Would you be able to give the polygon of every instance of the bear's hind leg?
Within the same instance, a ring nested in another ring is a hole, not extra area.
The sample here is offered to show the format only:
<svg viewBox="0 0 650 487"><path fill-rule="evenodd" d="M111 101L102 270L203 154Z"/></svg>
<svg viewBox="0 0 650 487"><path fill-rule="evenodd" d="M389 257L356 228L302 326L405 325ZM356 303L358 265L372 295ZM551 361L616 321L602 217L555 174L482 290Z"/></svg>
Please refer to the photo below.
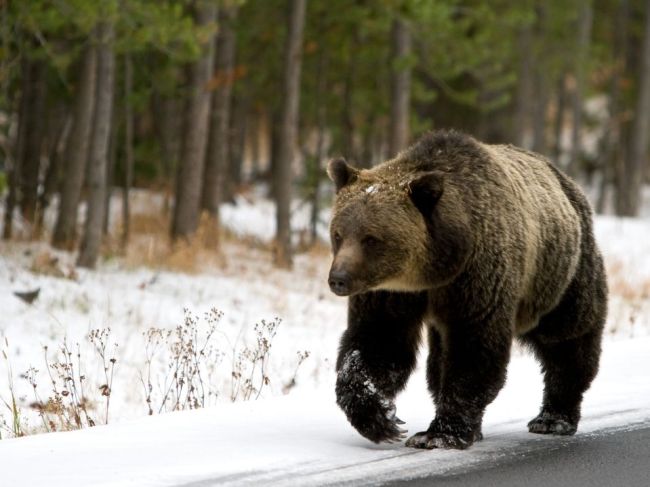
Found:
<svg viewBox="0 0 650 487"><path fill-rule="evenodd" d="M545 385L542 408L538 416L528 423L530 433L562 435L571 435L576 432L580 418L580 411L583 394L589 387L598 370L598 365L600 353L600 329L576 338L556 343L544 343L538 340L526 341L534 350L543 367Z"/></svg>
<svg viewBox="0 0 650 487"><path fill-rule="evenodd" d="M337 403L345 413L349 421L361 435L374 442L401 440L406 432L399 427L404 423L397 418L394 400L396 394L404 388L416 362L416 353L420 338L423 317L426 306L426 294L377 291L351 296L349 301L348 326L341 340L337 362L337 376L336 389Z"/></svg>
<svg viewBox="0 0 650 487"><path fill-rule="evenodd" d="M583 394L587 390L598 371L601 348L601 340L607 312L607 286L601 257L592 247L594 243L587 240L582 249L583 256L575 276L557 307L541 318L537 327L522 337L522 341L531 347L542 366L545 385L542 408L539 415L529 422L528 426L530 433L564 435L572 435L577 431Z"/></svg>

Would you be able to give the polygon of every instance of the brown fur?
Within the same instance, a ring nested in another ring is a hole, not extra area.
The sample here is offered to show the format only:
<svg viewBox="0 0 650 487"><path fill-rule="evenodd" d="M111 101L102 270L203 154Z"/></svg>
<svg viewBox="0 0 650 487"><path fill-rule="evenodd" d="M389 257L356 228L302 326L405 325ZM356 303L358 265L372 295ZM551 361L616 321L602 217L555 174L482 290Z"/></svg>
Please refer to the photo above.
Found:
<svg viewBox="0 0 650 487"><path fill-rule="evenodd" d="M547 350L549 342L564 342L593 334L584 362L586 370L577 384L577 395L560 407L554 394L546 394L542 413L551 411L551 418L534 432L572 433L578 425L580 397L597 371L600 336L606 312L606 287L601 258L593 240L590 208L578 187L541 156L510 146L490 146L455 132L437 132L428 135L395 158L369 170L353 170L340 159L331 163L328 172L338 188L331 225L334 259L329 281L336 294L351 296L348 330L342 340L339 366L353 349L356 364L369 346L359 340L395 340L400 333L413 334L398 322L385 324L385 332L373 337L363 327L383 328L365 317L384 305L369 296L380 291L395 295L391 309L399 308L399 296L425 295L427 305L414 308L408 321L417 330L418 323L427 322L430 329L429 385L437 405L437 416L428 430L409 440L411 446L428 448L438 446L465 447L480 437L480 423L485 406L492 401L504 381L511 339L517 336L530 345L547 370L556 356ZM346 376L336 385L340 403L353 423L360 424L347 394L361 394L346 389ZM398 362L387 347L384 360L375 356L365 360L376 364L363 373L372 377L382 375L380 368ZM580 371L564 370L568 378L547 374L547 390L564 389ZM576 308L571 322L553 319L554 323L545 324L562 305ZM411 369L416 341L410 340L401 352L405 369ZM396 436L388 421L383 438L376 423L372 427L375 442ZM399 387L392 386L383 398L391 401ZM585 304L587 296L598 301L591 310Z"/></svg>

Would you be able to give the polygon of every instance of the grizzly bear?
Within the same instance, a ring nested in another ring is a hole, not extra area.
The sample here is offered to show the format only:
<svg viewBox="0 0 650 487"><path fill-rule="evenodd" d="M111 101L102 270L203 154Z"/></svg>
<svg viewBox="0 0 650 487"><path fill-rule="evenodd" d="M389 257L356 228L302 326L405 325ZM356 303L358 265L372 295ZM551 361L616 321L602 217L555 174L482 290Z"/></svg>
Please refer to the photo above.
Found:
<svg viewBox="0 0 650 487"><path fill-rule="evenodd" d="M348 322L339 347L336 388L337 402L359 433L373 442L395 442L405 437L394 404L395 395L403 389L414 367L423 326L428 336L427 382L437 412L428 429L409 438L405 445L417 448L466 448L482 438L481 425L486 406L492 402L504 384L512 341L517 339L532 351L541 364L545 385L541 412L527 424L531 433L570 435L577 431L582 398L598 370L602 334L607 310L607 288L602 259L593 237L591 208L579 187L544 157L510 145L486 145L467 135L451 131L439 131L428 134L393 159L368 170L357 170L341 159L331 160L327 170L337 189L330 228L333 257L328 283L334 294L348 297Z"/></svg>

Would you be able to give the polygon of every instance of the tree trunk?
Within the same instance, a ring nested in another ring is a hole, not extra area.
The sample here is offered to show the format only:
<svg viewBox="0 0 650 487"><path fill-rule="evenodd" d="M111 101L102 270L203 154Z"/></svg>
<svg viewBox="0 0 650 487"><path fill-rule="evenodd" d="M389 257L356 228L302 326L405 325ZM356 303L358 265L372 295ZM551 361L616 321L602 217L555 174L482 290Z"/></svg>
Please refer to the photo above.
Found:
<svg viewBox="0 0 650 487"><path fill-rule="evenodd" d="M182 104L178 99L162 95L154 89L152 96L151 110L154 116L154 129L160 145L161 151L161 159L159 168L160 174L165 181L171 180L174 171L177 167L180 158L181 146L181 136L183 127Z"/></svg>
<svg viewBox="0 0 650 487"><path fill-rule="evenodd" d="M211 95L207 86L212 74L214 42L212 36L203 46L201 57L189 67L189 81L190 95L186 105L181 157L177 174L176 194L172 228L172 238L177 239L181 237L188 238L197 230L199 221L201 197L201 182L203 173L209 126L210 104ZM198 0L196 4L196 21L199 26L205 26L215 22L216 18L216 8L212 2Z"/></svg>
<svg viewBox="0 0 650 487"><path fill-rule="evenodd" d="M82 73L80 78L75 102L73 122L67 145L63 167L64 178L61 190L59 209L52 242L55 247L69 249L73 248L76 235L77 211L89 149L94 106L96 77L96 53L93 46L89 44L84 55Z"/></svg>
<svg viewBox="0 0 650 487"><path fill-rule="evenodd" d="M219 206L224 198L225 189L230 151L229 147L230 139L229 135L231 99L234 78L235 42L235 33L232 25L236 16L235 6L223 6L219 13L219 33L216 40L216 66L213 82L215 86L212 96L212 109L208 147L203 180L202 207L213 220L213 226L218 225Z"/></svg>
<svg viewBox="0 0 650 487"><path fill-rule="evenodd" d="M628 144L624 143L629 139L631 120L631 111L630 104L623 95L623 83L618 88L620 92L618 103L617 123L618 138L612 163L614 185L615 189L614 198L614 209L617 214L625 203L624 200L627 196L627 191L625 178ZM629 80L634 77L631 68L634 64L635 55L631 45L633 41L628 27L631 9L629 0L618 0L616 22L614 26L614 58L618 61L621 79Z"/></svg>
<svg viewBox="0 0 650 487"><path fill-rule="evenodd" d="M571 149L568 167L568 171L571 176L576 177L580 171L580 160L582 153L582 139L581 141L583 102L588 58L593 18L591 0L583 0L581 7L578 21L577 48L575 63L575 87L572 99L572 117L573 121L572 128Z"/></svg>
<svg viewBox="0 0 650 487"><path fill-rule="evenodd" d="M533 79L532 79L534 94L531 106L532 110L532 134L531 149L541 154L545 154L547 150L546 131L546 113L548 104L549 90L549 75L547 66L538 60L534 65L532 71ZM541 42L548 36L549 24L547 6L544 2L538 1L535 7L537 16L537 20L534 31L535 41L535 50L539 49Z"/></svg>
<svg viewBox="0 0 650 487"><path fill-rule="evenodd" d="M133 106L132 108L131 98L133 90L133 65L131 57L128 53L125 57L124 92L125 119L124 140L125 148L124 177L122 197L123 201L122 208L122 225L121 246L124 252L129 241L130 231L130 206L129 195L130 189L133 183L133 172L134 156L133 151L134 129Z"/></svg>
<svg viewBox="0 0 650 487"><path fill-rule="evenodd" d="M5 203L4 213L3 232L2 238L5 240L11 239L13 235L13 215L17 200L18 174L19 167L17 165L17 161L14 159L7 171L8 193Z"/></svg>
<svg viewBox="0 0 650 487"><path fill-rule="evenodd" d="M19 192L20 196L20 204L24 220L31 224L36 222L37 214L39 179L45 134L45 122L46 118L45 109L46 96L45 63L37 61L25 60L24 65L25 78L24 87L24 95L28 97L26 111L23 115L27 118L20 123L24 123L24 146L22 152L22 160L20 164Z"/></svg>
<svg viewBox="0 0 650 487"><path fill-rule="evenodd" d="M13 59L8 55L12 49L12 43L15 42L15 34L13 22L14 15L10 10L10 6L8 1L4 1L0 3L0 41L4 55L0 59L0 71L2 75L0 79L0 108L4 110L8 108L11 104L10 89L11 77L7 75L9 71Z"/></svg>
<svg viewBox="0 0 650 487"><path fill-rule="evenodd" d="M377 122L376 117L371 117L367 123L368 123L363 139L363 146L362 159L364 162L364 168L372 168L374 164L374 157L373 157L375 137L374 138L375 129Z"/></svg>
<svg viewBox="0 0 650 487"><path fill-rule="evenodd" d="M514 119L515 125L513 132L515 142L518 146L529 149L532 147L530 132L530 123L532 111L532 95L533 91L532 60L533 55L532 38L532 27L527 25L522 28L518 35L518 48L519 55L518 78L516 98L515 115Z"/></svg>
<svg viewBox="0 0 650 487"><path fill-rule="evenodd" d="M55 112L54 116L50 117L49 126L49 142L47 151L49 163L44 178L43 189L39 197L39 208L37 222L36 235L39 236L43 230L44 222L44 216L51 201L52 197L59 189L62 173L62 159L69 136L72 123L72 117L67 107L62 102Z"/></svg>
<svg viewBox="0 0 650 487"><path fill-rule="evenodd" d="M277 190L275 186L276 182L277 167L280 154L280 150L282 134L282 116L281 107L274 107L271 112L270 131L270 158L269 171L270 179L268 197L274 200L276 199Z"/></svg>
<svg viewBox="0 0 650 487"><path fill-rule="evenodd" d="M548 75L542 67L535 69L534 77L535 95L532 107L533 108L532 139L531 149L536 152L544 155L548 149L546 138L546 115L548 104L549 91L548 82L549 84Z"/></svg>
<svg viewBox="0 0 650 487"><path fill-rule="evenodd" d="M343 106L341 125L341 150L344 157L354 164L357 163L354 142L355 127L354 120L354 105L353 96L356 79L357 65L357 56L360 42L358 34L355 32L352 38L352 43L348 53L349 58L344 81Z"/></svg>
<svg viewBox="0 0 650 487"><path fill-rule="evenodd" d="M623 216L638 216L641 205L641 194L645 169L648 156L648 145L650 141L650 0L645 1L645 22L643 42L639 69L638 88L630 139L629 147L625 161L625 170L623 174L623 184L619 191L618 200L617 214Z"/></svg>
<svg viewBox="0 0 650 487"><path fill-rule="evenodd" d="M13 235L13 215L17 198L16 194L17 186L17 173L16 162L13 160L12 167L7 171L8 193L5 203L4 213L3 232L2 237L5 241L11 239Z"/></svg>
<svg viewBox="0 0 650 487"><path fill-rule="evenodd" d="M555 131L553 143L554 145L553 154L553 158L557 165L560 163L560 159L562 155L562 135L563 131L566 107L566 82L565 75L563 73L557 83L557 92L555 120L554 125Z"/></svg>
<svg viewBox="0 0 650 487"><path fill-rule="evenodd" d="M242 170L246 138L248 130L249 98L242 96L233 97L232 119L229 134L230 140L229 142L230 152L228 160L228 169L224 191L224 201L234 201L234 195L237 187L241 184L242 178Z"/></svg>
<svg viewBox="0 0 650 487"><path fill-rule="evenodd" d="M262 126L261 111L259 108L254 110L249 123L250 127L249 134L250 134L249 138L251 159L251 181L257 181L262 172L260 135Z"/></svg>
<svg viewBox="0 0 650 487"><path fill-rule="evenodd" d="M317 233L320 216L320 194L321 180L326 153L327 109L327 104L325 103L327 90L327 75L328 53L326 49L321 48L319 53L318 68L318 81L316 89L316 98L319 102L317 113L317 142L315 160L315 165L312 177L313 182L311 204L311 244L314 245L318 237ZM321 22L320 29L321 34L324 30Z"/></svg>
<svg viewBox="0 0 650 487"><path fill-rule="evenodd" d="M292 252L291 241L290 210L292 187L292 168L297 144L302 50L303 33L305 21L306 0L289 0L288 4L290 12L287 40L285 50L285 65L283 93L282 128L279 151L279 155L274 176L276 193L276 220L277 226L275 254L275 262L279 267L292 268Z"/></svg>
<svg viewBox="0 0 650 487"><path fill-rule="evenodd" d="M87 186L89 190L88 205L83 238L77 263L81 267L94 268L98 257L101 243L105 209L107 185L107 170L111 129L114 91L115 62L113 49L114 33L113 24L106 22L101 22L97 27L97 63L96 96Z"/></svg>
<svg viewBox="0 0 650 487"><path fill-rule="evenodd" d="M3 239L9 240L13 234L13 216L15 208L20 199L19 192L22 162L24 158L28 120L32 95L30 91L33 85L30 80L31 70L27 68L27 64L24 62L22 72L22 80L23 88L18 106L18 124L16 137L11 152L14 157L10 160L11 164L8 169L8 180L9 190L5 205L4 223L3 232Z"/></svg>
<svg viewBox="0 0 650 487"><path fill-rule="evenodd" d="M602 177L595 209L596 213L604 213L608 200L608 190L611 184L618 188L620 161L621 163L623 154L622 147L623 136L622 132L624 112L621 91L621 81L625 68L627 29L627 20L629 15L628 0L618 0L617 4L615 21L613 29L614 33L614 40L612 48L612 58L615 62L612 76L609 82L608 113L608 119L601 159Z"/></svg>
<svg viewBox="0 0 650 487"><path fill-rule="evenodd" d="M118 142L118 129L117 124L112 123L110 130L107 162L106 169L104 216L102 226L102 236L107 236L110 230L111 206L115 167L116 167ZM116 116L115 112L117 108L113 102L112 109L111 120L115 120ZM116 92L115 81L114 79L113 100L117 96ZM115 64L115 57L113 61Z"/></svg>
<svg viewBox="0 0 650 487"><path fill-rule="evenodd" d="M394 156L407 145L409 136L409 114L411 82L411 67L403 65L411 53L411 35L408 26L404 20L398 18L393 21L392 30L392 50L391 91L390 126L390 142L389 147L390 157Z"/></svg>

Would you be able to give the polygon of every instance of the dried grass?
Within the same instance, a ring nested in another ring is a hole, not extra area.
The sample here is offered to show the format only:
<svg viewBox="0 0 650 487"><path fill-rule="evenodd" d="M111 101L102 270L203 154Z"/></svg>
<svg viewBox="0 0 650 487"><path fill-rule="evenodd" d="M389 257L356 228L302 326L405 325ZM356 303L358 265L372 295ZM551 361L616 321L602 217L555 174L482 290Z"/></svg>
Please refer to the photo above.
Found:
<svg viewBox="0 0 650 487"><path fill-rule="evenodd" d="M136 267L143 266L193 274L201 271L208 267L220 268L224 263L224 258L217 245L222 241L222 232L217 229L213 221L206 214L202 217L197 232L190 238L172 242L169 233L171 222L169 215L161 213L149 214L139 213L133 215L131 221L131 236L126 249L118 248L114 245L109 247L105 253L111 253L121 254L123 262L127 267Z"/></svg>
<svg viewBox="0 0 650 487"><path fill-rule="evenodd" d="M48 250L44 250L35 255L30 268L32 273L43 275L74 280L78 277L74 266L64 264L58 257Z"/></svg>
<svg viewBox="0 0 650 487"><path fill-rule="evenodd" d="M210 269L226 270L232 262L232 255L244 257L239 262L249 259L257 264L270 260L275 246L273 242L265 242L256 237L248 235L240 235L216 223L205 211L201 216L198 228L193 237L172 242L170 232L172 215L168 208L144 208L130 217L130 237L125 249L119 239L109 236L106 240L103 251L105 257L118 256L127 267L137 267L141 266L193 274ZM299 235L296 253L320 257L329 256L329 245L319 241L313 243L308 230L302 230ZM121 228L116 228L114 234L121 235Z"/></svg>
<svg viewBox="0 0 650 487"><path fill-rule="evenodd" d="M140 382L142 386L148 414L201 408L215 404L223 397L230 401L252 400L261 397L262 391L274 381L282 380L280 388L285 395L295 386L299 368L310 355L309 351L297 351L297 363L290 378L271 377L269 367L273 340L282 321L278 318L268 321L262 320L254 326L254 339L249 343L241 342L242 332L232 344L218 327L224 313L213 308L201 319L187 309L182 323L174 329L150 328L144 335L144 366L140 370ZM94 352L85 356L79 343L72 348L65 337L53 351L43 346L44 375L31 365L20 377L30 385L32 399L16 396L13 374L8 354L9 342L5 339L6 350L2 352L9 375L9 394L0 395L0 402L4 407L0 412L0 440L5 436L15 437L44 432L67 431L108 424L115 368L118 361L118 345L112 341L110 328L91 330L86 339ZM23 403L38 414L42 426L27 428L27 416L21 408ZM96 370L99 365L102 371L98 377L87 377L87 371ZM47 377L47 386L38 383L39 378ZM8 413L8 419L4 420L3 412Z"/></svg>
<svg viewBox="0 0 650 487"><path fill-rule="evenodd" d="M644 301L650 299L650 276L638 282L632 283L626 275L626 269L622 262L615 260L606 264L609 289L610 294L618 296L627 301L632 303Z"/></svg>
<svg viewBox="0 0 650 487"><path fill-rule="evenodd" d="M20 437L25 435L26 430L25 421L18 403L15 390L12 368L8 353L9 345L8 339L5 337L5 349L1 352L7 368L8 378L9 397L7 398L0 395L0 401L6 408L10 415L10 423L5 420L3 415L0 412L0 439L3 439L3 432L14 437Z"/></svg>

